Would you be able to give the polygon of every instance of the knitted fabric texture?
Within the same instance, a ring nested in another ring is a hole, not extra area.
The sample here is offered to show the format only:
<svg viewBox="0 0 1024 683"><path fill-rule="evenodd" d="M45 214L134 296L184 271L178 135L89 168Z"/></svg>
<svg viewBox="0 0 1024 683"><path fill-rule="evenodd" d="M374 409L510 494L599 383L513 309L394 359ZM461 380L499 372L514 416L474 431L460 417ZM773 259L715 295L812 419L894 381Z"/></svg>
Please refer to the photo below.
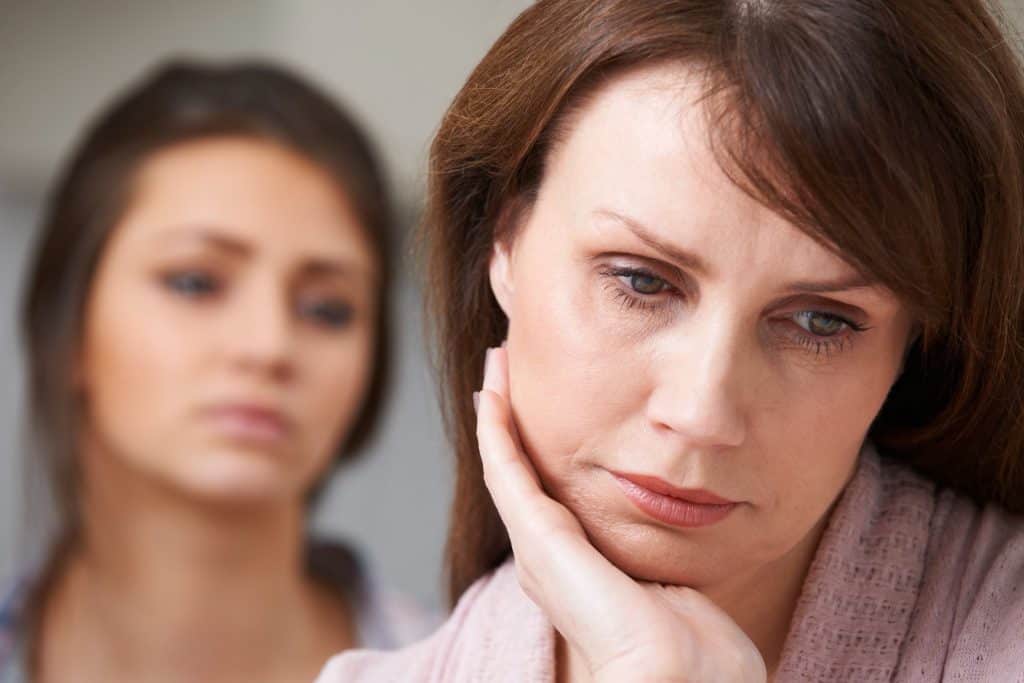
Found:
<svg viewBox="0 0 1024 683"><path fill-rule="evenodd" d="M1024 519L1010 516L995 506L981 508L949 491L937 491L933 484L900 465L880 458L868 445L861 454L856 473L834 507L797 603L773 683L804 681L974 681L1024 683ZM331 660L316 683L399 681L413 683L510 682L553 683L555 674L554 628L519 587L511 562L473 584L444 626L427 640L396 652L350 651Z"/></svg>

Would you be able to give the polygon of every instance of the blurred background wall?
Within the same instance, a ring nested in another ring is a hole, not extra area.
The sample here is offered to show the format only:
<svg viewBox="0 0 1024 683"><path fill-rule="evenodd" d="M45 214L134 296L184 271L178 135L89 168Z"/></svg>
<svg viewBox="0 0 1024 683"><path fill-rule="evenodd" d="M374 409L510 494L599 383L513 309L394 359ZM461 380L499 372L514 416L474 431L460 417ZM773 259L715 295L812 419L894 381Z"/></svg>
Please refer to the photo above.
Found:
<svg viewBox="0 0 1024 683"><path fill-rule="evenodd" d="M151 64L173 55L270 57L297 68L340 98L371 131L391 172L410 227L422 197L423 167L430 137L445 108L469 72L510 20L530 3L525 0L0 0L0 586L24 560L20 536L23 482L19 436L22 414L20 354L15 316L25 259L48 183L85 121L112 95ZM348 537L362 547L389 582L432 605L441 606L440 570L451 470L438 415L432 379L424 358L417 286L407 258L400 276L396 326L399 350L397 392L379 438L359 465L342 471L326 497L315 524L323 531ZM1024 0L999 0L1018 26L1024 26Z"/></svg>

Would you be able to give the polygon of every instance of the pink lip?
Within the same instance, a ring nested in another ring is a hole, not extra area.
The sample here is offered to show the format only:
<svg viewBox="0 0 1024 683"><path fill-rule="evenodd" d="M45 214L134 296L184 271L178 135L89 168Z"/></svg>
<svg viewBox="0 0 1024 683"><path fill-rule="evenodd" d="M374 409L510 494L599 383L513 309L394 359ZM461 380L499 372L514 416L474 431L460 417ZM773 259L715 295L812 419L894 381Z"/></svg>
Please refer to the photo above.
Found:
<svg viewBox="0 0 1024 683"><path fill-rule="evenodd" d="M212 424L217 433L230 439L263 444L278 442L286 437L292 428L291 421L283 412L263 405L247 403L228 403L216 405L204 411L204 415Z"/></svg>
<svg viewBox="0 0 1024 683"><path fill-rule="evenodd" d="M676 487L656 477L627 473L610 472L630 502L647 515L657 520L674 526L685 527L700 527L716 523L728 516L739 503L725 499L711 492L700 489L684 489Z"/></svg>

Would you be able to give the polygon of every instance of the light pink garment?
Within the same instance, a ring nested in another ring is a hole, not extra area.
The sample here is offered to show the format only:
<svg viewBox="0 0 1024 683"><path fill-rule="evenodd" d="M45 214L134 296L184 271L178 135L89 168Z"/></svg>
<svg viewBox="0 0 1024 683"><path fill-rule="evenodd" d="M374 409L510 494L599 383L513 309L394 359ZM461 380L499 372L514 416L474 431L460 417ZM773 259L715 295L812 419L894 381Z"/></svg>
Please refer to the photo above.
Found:
<svg viewBox="0 0 1024 683"><path fill-rule="evenodd" d="M775 681L974 681L1024 683L1024 520L991 507L982 510L948 491L937 492L931 483L865 448L856 473L834 511L813 562L795 612ZM510 562L468 590L445 625L426 641L396 652L349 651L331 660L316 683L399 681L404 683L519 682L551 683L554 679L554 631L542 613L520 590Z"/></svg>

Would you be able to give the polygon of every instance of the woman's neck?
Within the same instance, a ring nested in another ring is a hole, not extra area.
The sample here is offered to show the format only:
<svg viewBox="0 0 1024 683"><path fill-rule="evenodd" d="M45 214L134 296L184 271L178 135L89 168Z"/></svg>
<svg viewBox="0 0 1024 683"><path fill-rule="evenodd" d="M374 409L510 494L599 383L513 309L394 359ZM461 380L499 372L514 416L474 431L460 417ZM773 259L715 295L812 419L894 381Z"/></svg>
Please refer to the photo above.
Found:
<svg viewBox="0 0 1024 683"><path fill-rule="evenodd" d="M132 481L105 471L102 477L87 476L81 502L82 526L47 599L37 649L41 680L67 680L65 666L74 662L75 680L220 681L300 680L313 678L328 655L354 642L354 629L339 595L314 583L306 574L304 558L304 513L301 502L231 505L203 504L152 482Z"/></svg>

